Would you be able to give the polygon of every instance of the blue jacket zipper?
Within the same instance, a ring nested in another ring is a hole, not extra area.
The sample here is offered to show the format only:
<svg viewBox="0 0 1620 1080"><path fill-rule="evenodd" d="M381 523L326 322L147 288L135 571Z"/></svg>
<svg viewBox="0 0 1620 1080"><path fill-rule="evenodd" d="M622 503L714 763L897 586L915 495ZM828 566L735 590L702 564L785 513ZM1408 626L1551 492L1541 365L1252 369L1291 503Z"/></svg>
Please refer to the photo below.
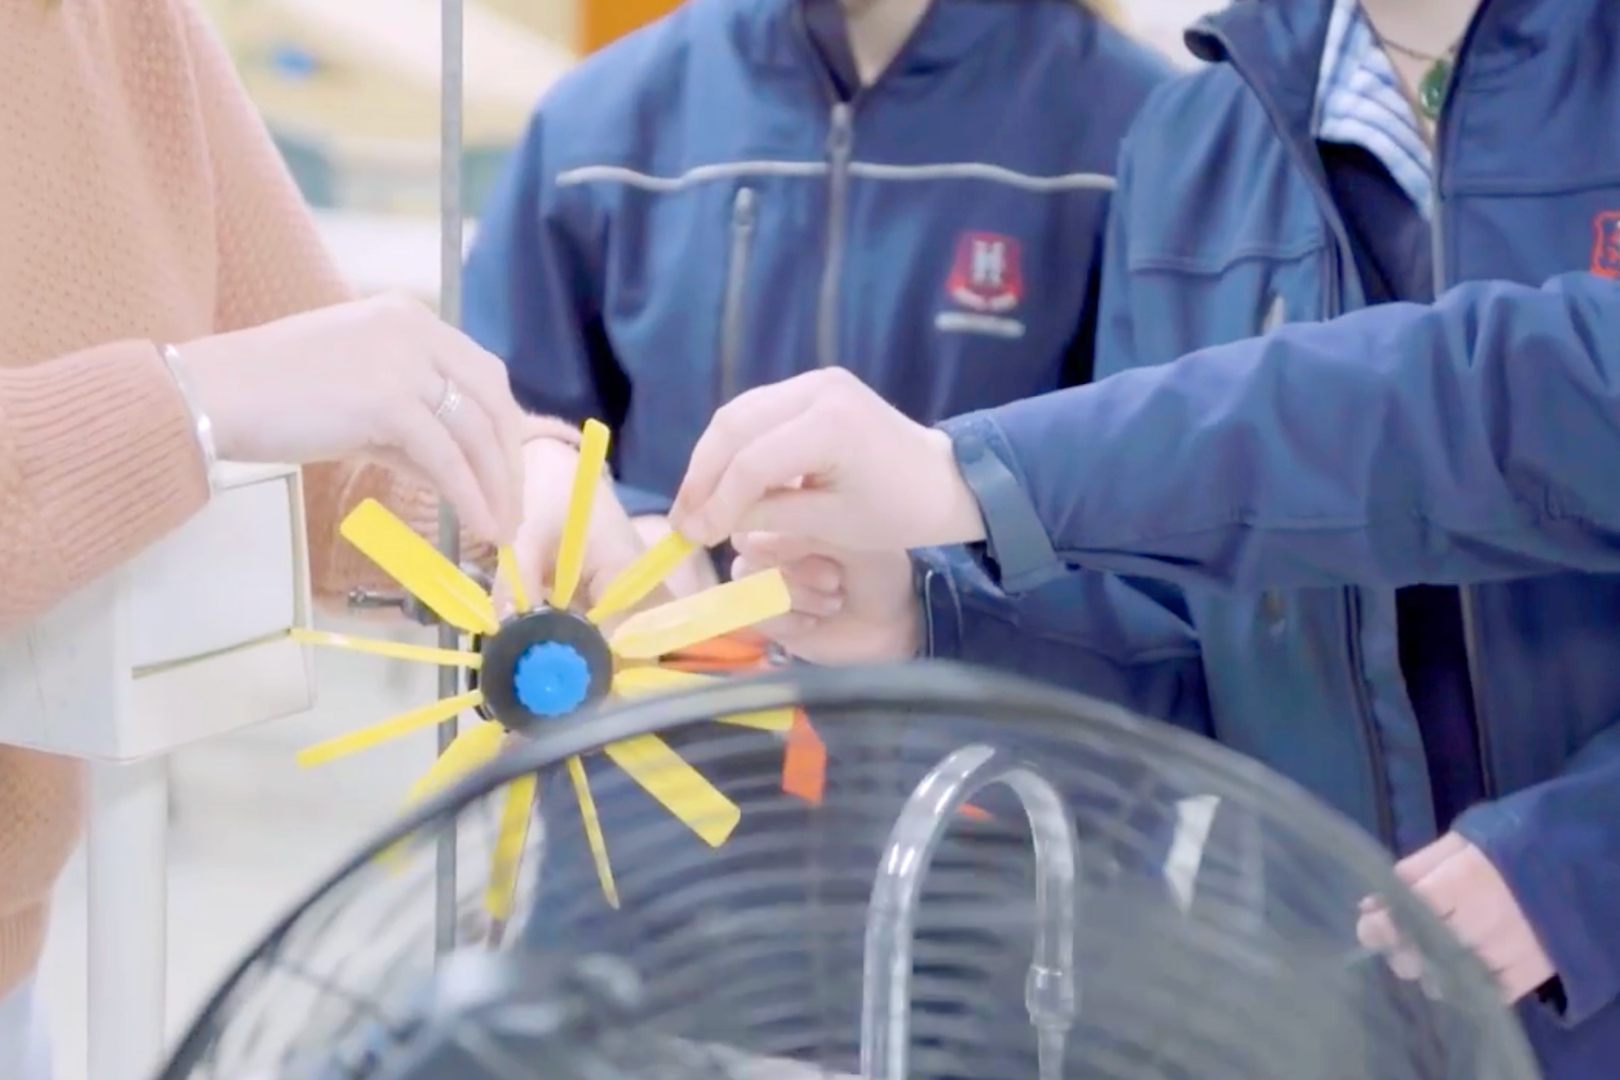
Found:
<svg viewBox="0 0 1620 1080"><path fill-rule="evenodd" d="M820 367L835 367L839 361L838 325L841 273L845 242L849 176L853 142L853 103L839 101L832 106L827 147L829 162L829 179L828 228L817 315L817 362Z"/></svg>
<svg viewBox="0 0 1620 1080"><path fill-rule="evenodd" d="M756 219L756 193L751 187L740 187L733 201L729 251L720 330L718 405L723 405L735 397L739 389L737 383L743 345L748 272Z"/></svg>
<svg viewBox="0 0 1620 1080"><path fill-rule="evenodd" d="M1452 96L1472 38L1481 19L1477 10L1457 48L1457 59L1452 68L1434 130L1430 219L1431 256L1434 294L1437 301L1450 286L1445 256L1444 229L1443 164L1448 155L1444 153L1450 134L1446 121ZM1489 800L1497 797L1490 737L1489 711L1480 661L1480 644L1477 611L1477 588L1465 585L1458 587L1467 673L1473 707L1476 744L1479 754L1482 789Z"/></svg>

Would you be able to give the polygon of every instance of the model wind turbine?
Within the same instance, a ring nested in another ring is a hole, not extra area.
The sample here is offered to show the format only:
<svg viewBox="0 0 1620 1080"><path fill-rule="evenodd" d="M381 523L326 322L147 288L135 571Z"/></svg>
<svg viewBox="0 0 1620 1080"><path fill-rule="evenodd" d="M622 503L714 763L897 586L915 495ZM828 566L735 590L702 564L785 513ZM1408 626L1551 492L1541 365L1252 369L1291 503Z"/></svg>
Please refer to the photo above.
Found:
<svg viewBox="0 0 1620 1080"><path fill-rule="evenodd" d="M586 423L548 603L530 606L510 548L500 550L498 571L510 591L515 612L502 620L489 593L379 503L369 500L354 510L339 528L342 535L446 623L471 636L467 650L446 649L311 631L295 631L295 637L307 643L468 670L468 691L306 749L298 757L303 766L323 764L474 710L483 719L462 732L410 792L414 802L494 759L509 736L520 736L549 721L567 717L611 694L629 697L686 688L717 676L659 665L663 657L789 612L792 603L779 571L762 572L631 615L609 632L604 622L630 612L696 550L692 543L672 532L614 579L584 615L572 609L580 581L588 526L610 439L605 425ZM730 836L741 815L736 805L655 734L606 745L603 754L709 845L718 846ZM533 777L511 784L501 818L487 903L491 916L506 919L535 791ZM604 895L614 908L619 903L602 830L583 763L575 756L566 763ZM794 709L721 717L719 722L786 734L794 725Z"/></svg>

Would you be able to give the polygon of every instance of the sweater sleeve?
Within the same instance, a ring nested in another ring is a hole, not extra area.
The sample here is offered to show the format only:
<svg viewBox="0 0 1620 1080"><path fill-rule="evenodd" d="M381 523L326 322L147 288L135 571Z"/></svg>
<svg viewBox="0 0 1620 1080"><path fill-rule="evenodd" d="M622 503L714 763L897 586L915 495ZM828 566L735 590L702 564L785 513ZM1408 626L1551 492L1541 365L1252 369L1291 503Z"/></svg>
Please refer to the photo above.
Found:
<svg viewBox="0 0 1620 1080"><path fill-rule="evenodd" d="M7 569L0 577L0 635L29 622L84 585L124 563L198 511L208 501L207 477L189 410L157 348L149 342L129 341L105 345L29 367L0 370L0 557Z"/></svg>
<svg viewBox="0 0 1620 1080"><path fill-rule="evenodd" d="M300 193L238 77L226 50L194 0L183 0L198 102L204 116L214 180L218 294L215 330L225 333L353 298L329 256ZM394 584L337 534L342 517L362 500L375 497L428 538L437 537L438 496L418 479L373 465L322 463L304 468L312 586L319 599L337 599L356 586L392 588ZM463 532L462 560L493 563L492 549ZM550 433L539 418L536 429Z"/></svg>

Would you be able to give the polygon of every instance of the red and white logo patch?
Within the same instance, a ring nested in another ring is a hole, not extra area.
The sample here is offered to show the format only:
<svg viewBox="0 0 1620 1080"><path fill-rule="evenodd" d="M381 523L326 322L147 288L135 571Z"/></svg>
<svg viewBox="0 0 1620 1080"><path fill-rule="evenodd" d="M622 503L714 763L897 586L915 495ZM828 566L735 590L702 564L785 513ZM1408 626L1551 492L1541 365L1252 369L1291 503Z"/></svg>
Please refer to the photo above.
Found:
<svg viewBox="0 0 1620 1080"><path fill-rule="evenodd" d="M1594 242L1591 257L1591 273L1610 278L1620 278L1620 211L1603 211L1593 218Z"/></svg>
<svg viewBox="0 0 1620 1080"><path fill-rule="evenodd" d="M956 304L969 311L988 314L1007 314L1017 309L1023 298L1024 286L1021 262L1021 246L1015 238L986 232L967 232L960 238L947 284L947 293Z"/></svg>

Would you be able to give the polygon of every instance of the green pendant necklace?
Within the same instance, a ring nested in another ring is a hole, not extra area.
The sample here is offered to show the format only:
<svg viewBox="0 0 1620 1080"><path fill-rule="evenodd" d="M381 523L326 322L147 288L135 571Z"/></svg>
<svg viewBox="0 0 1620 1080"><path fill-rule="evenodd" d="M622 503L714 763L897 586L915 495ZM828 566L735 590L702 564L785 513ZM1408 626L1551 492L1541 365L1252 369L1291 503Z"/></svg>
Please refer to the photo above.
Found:
<svg viewBox="0 0 1620 1080"><path fill-rule="evenodd" d="M1374 27L1372 32L1386 49L1429 65L1416 88L1416 105L1426 120L1432 123L1437 120L1444 106L1451 80L1455 45L1439 56L1422 52L1402 45L1387 38Z"/></svg>
<svg viewBox="0 0 1620 1080"><path fill-rule="evenodd" d="M1452 71L1452 63L1449 57L1441 57L1435 59L1420 81L1418 87L1417 100L1420 111L1431 122L1436 121L1444 104L1449 87Z"/></svg>

